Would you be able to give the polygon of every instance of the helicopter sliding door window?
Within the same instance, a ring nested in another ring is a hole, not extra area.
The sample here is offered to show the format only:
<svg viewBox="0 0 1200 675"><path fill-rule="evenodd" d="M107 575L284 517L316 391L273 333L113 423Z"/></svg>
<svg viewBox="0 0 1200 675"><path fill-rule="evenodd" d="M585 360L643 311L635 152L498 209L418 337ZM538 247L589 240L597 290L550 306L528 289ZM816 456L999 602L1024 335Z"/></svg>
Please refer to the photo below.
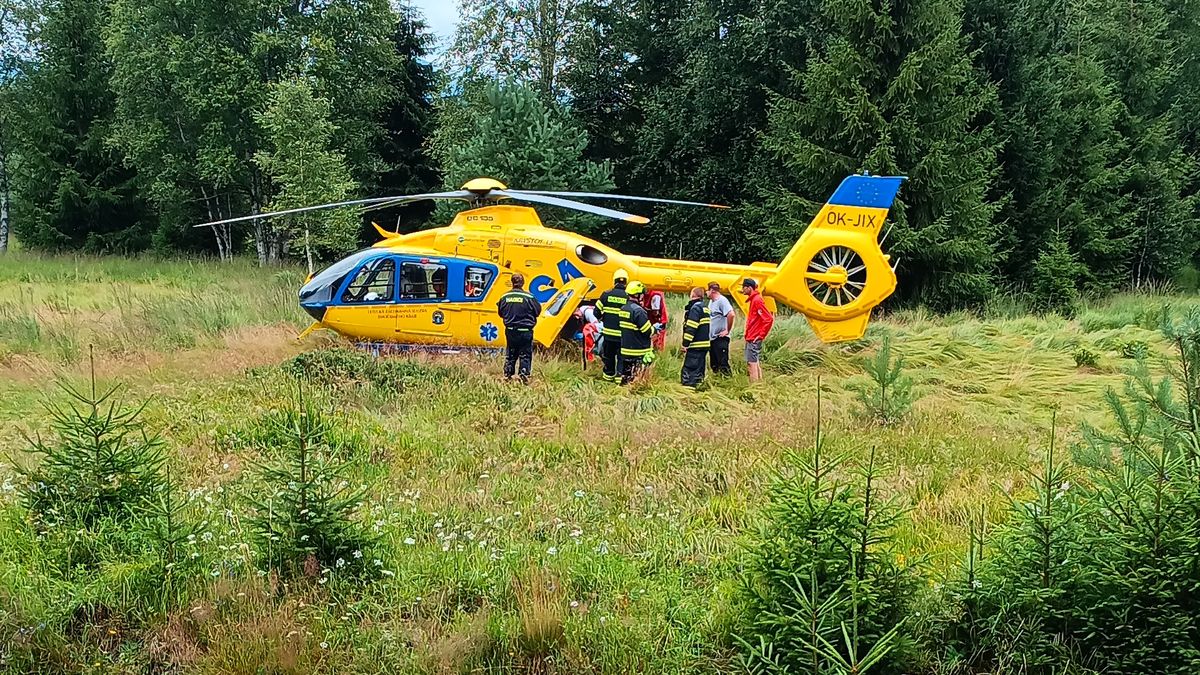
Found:
<svg viewBox="0 0 1200 675"><path fill-rule="evenodd" d="M468 266L465 272L464 295L466 299L471 299L482 298L486 293L491 284L495 271L491 269L473 266Z"/></svg>
<svg viewBox="0 0 1200 675"><path fill-rule="evenodd" d="M372 260L363 265L348 284L341 298L342 303L353 304L393 301L394 295L395 259L387 257Z"/></svg>
<svg viewBox="0 0 1200 675"><path fill-rule="evenodd" d="M446 266L442 264L423 262L402 262L401 269L400 300L409 300L440 301L447 298L447 287L448 271Z"/></svg>

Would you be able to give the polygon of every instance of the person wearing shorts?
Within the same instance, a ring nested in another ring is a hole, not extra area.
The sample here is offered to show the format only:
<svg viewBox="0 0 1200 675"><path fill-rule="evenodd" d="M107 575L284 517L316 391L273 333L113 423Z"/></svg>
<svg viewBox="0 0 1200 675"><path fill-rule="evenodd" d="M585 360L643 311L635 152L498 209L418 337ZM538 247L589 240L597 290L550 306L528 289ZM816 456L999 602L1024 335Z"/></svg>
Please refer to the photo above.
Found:
<svg viewBox="0 0 1200 675"><path fill-rule="evenodd" d="M745 334L745 356L748 366L749 377L752 382L761 380L760 356L763 342L772 328L774 317L766 307L756 281L751 278L745 278L740 292L747 296L748 307Z"/></svg>

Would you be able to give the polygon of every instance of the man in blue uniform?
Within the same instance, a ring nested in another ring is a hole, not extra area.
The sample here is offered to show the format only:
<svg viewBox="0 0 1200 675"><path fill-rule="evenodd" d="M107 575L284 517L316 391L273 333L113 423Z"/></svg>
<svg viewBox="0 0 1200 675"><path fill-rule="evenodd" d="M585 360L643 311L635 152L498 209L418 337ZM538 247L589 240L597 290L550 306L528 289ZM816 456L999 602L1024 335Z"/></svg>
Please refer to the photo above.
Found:
<svg viewBox="0 0 1200 675"><path fill-rule="evenodd" d="M523 383L528 384L530 379L533 351L533 331L542 308L539 302L528 292L524 290L524 279L522 274L514 273L511 278L512 290L501 297L498 302L498 313L505 327L506 342L507 346L504 370L505 379L511 381L519 359L519 377Z"/></svg>
<svg viewBox="0 0 1200 675"><path fill-rule="evenodd" d="M622 366L621 384L628 384L638 377L653 360L652 340L653 328L648 315L641 303L646 288L639 280L628 283L627 292L627 301L622 311L620 347Z"/></svg>
<svg viewBox="0 0 1200 675"><path fill-rule="evenodd" d="M688 387L695 387L703 381L710 344L710 314L703 301L704 290L698 287L692 289L689 302L686 307L682 346L685 356L681 373L681 383Z"/></svg>
<svg viewBox="0 0 1200 675"><path fill-rule="evenodd" d="M603 293L596 304L597 312L601 320L603 375L606 380L616 382L620 380L623 370L620 359L622 335L621 324L627 299L626 287L629 273L620 268L613 275L613 288Z"/></svg>

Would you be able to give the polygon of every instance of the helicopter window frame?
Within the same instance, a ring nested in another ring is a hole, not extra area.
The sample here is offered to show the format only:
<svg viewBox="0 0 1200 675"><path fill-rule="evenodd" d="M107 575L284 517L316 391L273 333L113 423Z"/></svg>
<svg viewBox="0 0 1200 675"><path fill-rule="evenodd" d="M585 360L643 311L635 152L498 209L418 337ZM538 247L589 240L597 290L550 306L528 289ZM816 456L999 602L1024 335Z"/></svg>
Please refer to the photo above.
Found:
<svg viewBox="0 0 1200 675"><path fill-rule="evenodd" d="M399 293L398 300L403 303L431 303L446 302L449 298L449 286L450 272L449 267L446 263L424 260L401 259L400 272L398 276ZM425 273L425 281L406 281L406 271L415 268L419 269ZM424 288L424 294L406 293L406 285L412 290L419 286ZM441 283L440 295L438 287L439 281L434 277L440 273L441 277Z"/></svg>
<svg viewBox="0 0 1200 675"><path fill-rule="evenodd" d="M346 281L338 296L340 305L365 305L391 303L395 301L397 273L396 260L393 256L379 256L365 261L345 277ZM366 299L370 293L376 293L376 298ZM388 276L381 281L380 275L386 271ZM363 277L364 273L369 276Z"/></svg>

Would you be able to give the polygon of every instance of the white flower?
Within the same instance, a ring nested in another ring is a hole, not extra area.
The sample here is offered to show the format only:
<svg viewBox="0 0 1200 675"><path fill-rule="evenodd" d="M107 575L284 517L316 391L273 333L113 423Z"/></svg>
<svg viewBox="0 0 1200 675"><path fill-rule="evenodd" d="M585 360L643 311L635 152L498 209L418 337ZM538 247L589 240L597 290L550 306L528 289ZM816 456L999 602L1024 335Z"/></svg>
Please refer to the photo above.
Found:
<svg viewBox="0 0 1200 675"><path fill-rule="evenodd" d="M407 545L413 545L417 542L411 537L406 537L403 542Z"/></svg>
<svg viewBox="0 0 1200 675"><path fill-rule="evenodd" d="M973 580L972 580L971 584L972 588L979 588L982 586L981 582L977 579Z"/></svg>
<svg viewBox="0 0 1200 675"><path fill-rule="evenodd" d="M578 490L574 492L574 496L577 498L581 498L585 496L585 494L583 490Z"/></svg>
<svg viewBox="0 0 1200 675"><path fill-rule="evenodd" d="M360 559L364 556L361 550L355 550L353 553L353 557L356 559Z"/></svg>
<svg viewBox="0 0 1200 675"><path fill-rule="evenodd" d="M340 558L338 558L335 563L335 567L340 568L344 567L346 563L345 563L344 559Z"/></svg>
<svg viewBox="0 0 1200 675"><path fill-rule="evenodd" d="M323 641L319 644L322 649L328 649L329 647L329 643L325 641Z"/></svg>
<svg viewBox="0 0 1200 675"><path fill-rule="evenodd" d="M386 576L390 577L394 577L394 572L390 570L381 570L381 573Z"/></svg>
<svg viewBox="0 0 1200 675"><path fill-rule="evenodd" d="M579 606L579 602L574 600L569 603L571 608L575 608Z"/></svg>
<svg viewBox="0 0 1200 675"><path fill-rule="evenodd" d="M546 551L549 555L553 556L557 554L558 550L556 547L552 546Z"/></svg>
<svg viewBox="0 0 1200 675"><path fill-rule="evenodd" d="M443 523L439 519L434 525L434 529L439 529L443 528Z"/></svg>
<svg viewBox="0 0 1200 675"><path fill-rule="evenodd" d="M571 537L576 538L582 535L582 531L580 529L576 528L571 531L570 534Z"/></svg>

